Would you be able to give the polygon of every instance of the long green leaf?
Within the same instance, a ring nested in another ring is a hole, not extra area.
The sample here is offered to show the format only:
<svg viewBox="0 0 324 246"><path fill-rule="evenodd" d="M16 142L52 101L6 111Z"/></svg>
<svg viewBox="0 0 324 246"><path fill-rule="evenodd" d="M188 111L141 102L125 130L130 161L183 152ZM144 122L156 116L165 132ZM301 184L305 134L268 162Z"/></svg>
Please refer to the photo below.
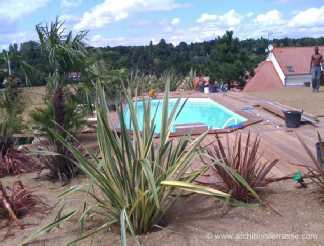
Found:
<svg viewBox="0 0 324 246"><path fill-rule="evenodd" d="M22 242L22 245L24 245L36 239L37 238L53 229L59 225L60 225L67 221L75 215L78 211L79 210L72 210L72 211L62 216L58 219L53 222L42 227L34 232L29 236Z"/></svg>

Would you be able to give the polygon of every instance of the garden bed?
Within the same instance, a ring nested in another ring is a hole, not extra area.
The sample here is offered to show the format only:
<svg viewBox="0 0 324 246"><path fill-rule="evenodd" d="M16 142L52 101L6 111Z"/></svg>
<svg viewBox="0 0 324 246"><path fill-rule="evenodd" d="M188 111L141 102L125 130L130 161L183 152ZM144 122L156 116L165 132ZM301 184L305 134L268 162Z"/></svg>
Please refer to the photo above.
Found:
<svg viewBox="0 0 324 246"><path fill-rule="evenodd" d="M241 207L229 209L221 203L217 202L211 198L203 197L194 195L181 198L170 211L166 218L167 224L166 228L139 237L144 245L155 246L166 245L216 245L220 244L225 246L230 245L318 245L324 245L323 231L324 227L324 205L318 201L318 194L314 193L312 188L304 189L297 189L292 181L284 181L270 185L264 198L273 208L283 215L277 215L270 211L263 208L245 208ZM19 177L27 187L34 189L38 195L46 197L45 201L52 207L57 201L57 197L66 187L46 181L35 180L36 173L22 175ZM60 229L56 229L51 233L42 237L35 243L30 245L65 245L79 236L77 224L67 223ZM113 231L105 231L77 245L119 245L119 235L117 229L113 228ZM38 227L33 225L24 230L17 229L13 230L14 235L0 245L18 245L26 237ZM47 216L27 216L21 222L42 225L54 220L59 207L55 207ZM243 239L249 236L248 232L264 237L272 235L283 238L274 240L266 239ZM82 197L74 196L68 200L67 206L81 206ZM283 239L289 235L295 237L310 236L309 240ZM71 185L87 182L85 178L81 177L72 181ZM11 182L16 179L10 177L3 180ZM233 236L240 237L242 240L228 239ZM2 237L6 230L0 230L0 237ZM129 245L133 245L133 241L129 235ZM221 239L217 237L228 237Z"/></svg>

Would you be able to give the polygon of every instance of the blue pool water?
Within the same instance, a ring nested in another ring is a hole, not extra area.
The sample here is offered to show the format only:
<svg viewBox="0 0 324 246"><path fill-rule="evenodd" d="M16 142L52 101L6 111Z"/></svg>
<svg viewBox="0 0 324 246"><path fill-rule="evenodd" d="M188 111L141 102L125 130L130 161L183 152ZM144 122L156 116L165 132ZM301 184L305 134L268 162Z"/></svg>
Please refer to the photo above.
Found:
<svg viewBox="0 0 324 246"><path fill-rule="evenodd" d="M175 122L173 122L172 128L174 132L174 126L180 124L185 124L202 123L208 126L209 129L222 129L228 127L233 127L241 124L247 120L247 119L233 112L227 108L220 104L210 99L206 98L189 98L184 107ZM152 118L157 109L157 112L155 120L156 128L155 132L159 134L161 126L162 108L163 100L151 100L151 112ZM142 130L143 122L143 101L137 101L136 106L137 114L140 127ZM124 114L126 123L129 123L130 115L128 107L125 107ZM177 99L169 99L169 113L173 109L176 103ZM184 102L186 99L180 99Z"/></svg>

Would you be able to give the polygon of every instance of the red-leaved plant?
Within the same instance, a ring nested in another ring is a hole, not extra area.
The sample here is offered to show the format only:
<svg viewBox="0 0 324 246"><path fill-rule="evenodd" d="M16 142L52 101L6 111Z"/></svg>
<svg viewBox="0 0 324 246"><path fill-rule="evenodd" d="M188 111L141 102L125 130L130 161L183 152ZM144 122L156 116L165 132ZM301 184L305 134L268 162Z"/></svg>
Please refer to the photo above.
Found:
<svg viewBox="0 0 324 246"><path fill-rule="evenodd" d="M10 227L13 223L21 229L24 229L24 224L20 223L20 219L28 214L36 213L44 213L48 211L48 207L42 200L39 196L33 194L33 192L25 188L21 181L17 181L13 183L11 188L3 186L1 181L0 184L0 221L5 221L5 226L8 230L8 231L5 237L9 235Z"/></svg>
<svg viewBox="0 0 324 246"><path fill-rule="evenodd" d="M6 121L0 123L0 178L7 176L12 176L33 171L39 169L39 165L29 156L25 152L16 149L13 137L13 131L11 127L10 122Z"/></svg>
<svg viewBox="0 0 324 246"><path fill-rule="evenodd" d="M39 165L30 157L27 155L22 151L17 150L12 147L7 150L3 155L0 155L0 178L7 176L12 176L20 174L25 173L31 172L36 170L39 169Z"/></svg>
<svg viewBox="0 0 324 246"><path fill-rule="evenodd" d="M273 167L280 161L276 159L270 162L262 161L262 157L259 153L260 145L260 138L256 137L252 141L250 132L249 131L245 143L242 139L241 133L236 135L234 143L230 144L227 140L227 147L225 147L218 136L216 136L216 140L210 147L206 148L208 156L210 157L212 169L221 180L221 187L224 191L229 192L235 199L247 202L255 199L255 194L252 194L250 190L235 179L231 173L221 165L214 165L212 161L216 161L220 162L239 174L254 191L258 191L258 189L263 188L268 184L267 177Z"/></svg>

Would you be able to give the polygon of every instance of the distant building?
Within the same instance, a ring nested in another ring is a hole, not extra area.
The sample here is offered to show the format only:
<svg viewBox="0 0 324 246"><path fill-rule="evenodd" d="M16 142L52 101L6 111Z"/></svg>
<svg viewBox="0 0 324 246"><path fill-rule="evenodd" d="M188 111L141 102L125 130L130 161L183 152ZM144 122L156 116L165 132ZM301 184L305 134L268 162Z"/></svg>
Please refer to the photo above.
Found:
<svg viewBox="0 0 324 246"><path fill-rule="evenodd" d="M243 91L257 91L273 89L291 86L304 86L306 82L311 82L311 69L310 67L311 57L314 52L314 47L287 47L285 48L274 48L269 54L266 60L260 63L255 71L255 76L248 80L246 85ZM319 47L321 55L324 55L324 46Z"/></svg>

